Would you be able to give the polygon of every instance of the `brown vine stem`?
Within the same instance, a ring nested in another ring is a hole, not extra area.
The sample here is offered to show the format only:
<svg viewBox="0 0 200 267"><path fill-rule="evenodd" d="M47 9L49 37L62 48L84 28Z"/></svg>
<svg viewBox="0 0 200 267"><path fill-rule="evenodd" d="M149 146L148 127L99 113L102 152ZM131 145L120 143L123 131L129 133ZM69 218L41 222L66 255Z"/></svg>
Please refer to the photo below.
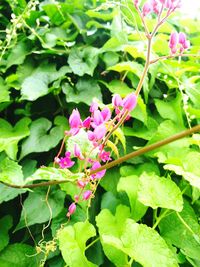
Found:
<svg viewBox="0 0 200 267"><path fill-rule="evenodd" d="M138 150L130 153L120 158L102 166L99 168L90 172L89 175L95 174L96 173L105 169L108 169L113 167L129 159L139 156L148 152L155 149L170 143L182 138L183 138L193 133L200 131L200 124L191 128L167 138L145 147Z"/></svg>
<svg viewBox="0 0 200 267"><path fill-rule="evenodd" d="M88 172L88 175L91 175L103 170L108 169L120 164L125 161L132 158L139 156L146 153L163 146L170 143L178 140L194 133L200 131L200 124L191 128L167 138L145 147L138 150L130 153L118 159L106 164L95 170ZM68 182L72 182L72 180L68 179L69 180L54 181L44 182L28 185L17 185L1 182L3 184L9 187L15 188L18 189L29 188L33 188L45 186L55 185Z"/></svg>
<svg viewBox="0 0 200 267"><path fill-rule="evenodd" d="M174 54L176 55L172 55L162 56L150 61L150 64L156 63L157 61L162 60L173 58L178 57L193 57L200 58L200 53L199 55L197 54Z"/></svg>

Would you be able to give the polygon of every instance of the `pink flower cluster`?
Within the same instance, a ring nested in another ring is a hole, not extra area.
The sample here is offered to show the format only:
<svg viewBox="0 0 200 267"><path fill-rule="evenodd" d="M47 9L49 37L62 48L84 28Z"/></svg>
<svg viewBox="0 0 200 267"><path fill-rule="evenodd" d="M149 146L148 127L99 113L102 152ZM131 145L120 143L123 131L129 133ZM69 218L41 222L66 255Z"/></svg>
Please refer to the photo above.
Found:
<svg viewBox="0 0 200 267"><path fill-rule="evenodd" d="M74 143L73 151L65 151L65 157L55 158L55 162L62 168L70 168L76 163L70 158L77 158L77 160L85 161L85 166L91 170L95 170L101 167L101 162L106 162L111 160L110 152L105 150L106 142L104 142L109 132L122 117L126 119L130 117L129 113L134 109L137 103L137 97L133 92L122 99L120 95L115 94L112 99L113 110L115 111L115 115L113 119L111 110L107 107L100 109L97 103L95 102L92 103L89 110L91 114L86 119L82 121L78 109L74 109L70 115L69 120L70 130L64 133L68 136L74 136L78 135L81 130L87 133L88 142L90 143L93 150L98 151L97 155L95 159L88 154L82 151L78 143ZM82 179L83 180L78 180L77 185L81 190L80 195L74 196L75 202L70 205L68 211L67 216L69 217L75 212L76 208L76 204L80 199L81 194L82 196L82 200L89 200L92 196L92 190L86 190L86 187L97 180L102 178L105 174L106 170L103 170L96 173Z"/></svg>
<svg viewBox="0 0 200 267"><path fill-rule="evenodd" d="M176 32L172 32L170 36L169 45L171 52L171 54L175 54L177 51L181 53L185 52L183 51L189 48L190 46L190 42L191 41L187 40L185 33L182 32L178 33L175 31Z"/></svg>
<svg viewBox="0 0 200 267"><path fill-rule="evenodd" d="M161 10L162 6L167 9L168 9L168 13L169 13L173 12L176 8L180 7L181 1L182 0L149 0L145 2L142 8L142 14L144 17L152 13L159 14ZM135 0L134 3L136 7L138 6L139 2L138 0Z"/></svg>

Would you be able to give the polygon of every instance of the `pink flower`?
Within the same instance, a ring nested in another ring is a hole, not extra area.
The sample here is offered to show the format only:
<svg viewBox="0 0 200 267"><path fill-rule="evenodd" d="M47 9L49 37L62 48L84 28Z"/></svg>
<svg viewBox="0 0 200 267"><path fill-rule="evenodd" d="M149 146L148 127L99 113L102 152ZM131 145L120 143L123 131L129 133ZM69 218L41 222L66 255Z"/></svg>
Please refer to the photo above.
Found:
<svg viewBox="0 0 200 267"><path fill-rule="evenodd" d="M144 17L150 13L152 12L152 6L150 2L146 2L143 6L142 11L142 13Z"/></svg>
<svg viewBox="0 0 200 267"><path fill-rule="evenodd" d="M69 206L68 210L67 217L70 217L76 210L76 205L77 204L73 203Z"/></svg>
<svg viewBox="0 0 200 267"><path fill-rule="evenodd" d="M156 1L158 0L151 0L151 4L152 4L153 11L155 14L159 14L160 10L160 4Z"/></svg>
<svg viewBox="0 0 200 267"><path fill-rule="evenodd" d="M69 118L69 123L71 128L78 128L83 125L82 124L80 117L80 114L78 110L76 109L75 108L72 112L72 113Z"/></svg>
<svg viewBox="0 0 200 267"><path fill-rule="evenodd" d="M91 121L91 117L87 117L83 122L83 127L87 128L88 130L90 127Z"/></svg>
<svg viewBox="0 0 200 267"><path fill-rule="evenodd" d="M78 180L77 183L78 187L82 189L83 188L86 186L86 183L81 180Z"/></svg>
<svg viewBox="0 0 200 267"><path fill-rule="evenodd" d="M92 195L92 191L90 190L88 190L83 193L83 198L84 200L88 200L91 196Z"/></svg>
<svg viewBox="0 0 200 267"><path fill-rule="evenodd" d="M78 144L75 144L74 147L74 156L80 159L81 160L85 159L84 158L81 152L81 150Z"/></svg>
<svg viewBox="0 0 200 267"><path fill-rule="evenodd" d="M92 127L94 128L99 125L103 123L104 121L102 116L100 110L95 110L93 114L93 120Z"/></svg>
<svg viewBox="0 0 200 267"><path fill-rule="evenodd" d="M99 141L99 140L103 139L103 138L105 135L107 130L106 129L105 125L104 124L100 124L102 125L97 126L94 131L95 139L95 140Z"/></svg>
<svg viewBox="0 0 200 267"><path fill-rule="evenodd" d="M105 162L111 160L110 156L110 152L107 152L103 150L101 152L100 150L99 157L103 162Z"/></svg>
<svg viewBox="0 0 200 267"><path fill-rule="evenodd" d="M122 99L120 95L118 94L114 94L112 98L112 103L115 108L120 107L118 106L122 106Z"/></svg>
<svg viewBox="0 0 200 267"><path fill-rule="evenodd" d="M179 39L179 34L176 32L172 32L170 36L169 45L170 48L172 49L172 48L177 46Z"/></svg>
<svg viewBox="0 0 200 267"><path fill-rule="evenodd" d="M105 123L106 121L110 120L111 116L111 113L109 108L107 107L105 107L101 112L101 114Z"/></svg>
<svg viewBox="0 0 200 267"><path fill-rule="evenodd" d="M186 37L185 33L181 32L179 34L179 44L185 45L184 44L186 41Z"/></svg>
<svg viewBox="0 0 200 267"><path fill-rule="evenodd" d="M59 163L60 168L69 168L73 166L75 162L73 161L71 161L70 157L71 153L67 151L65 154L65 157L60 158Z"/></svg>
<svg viewBox="0 0 200 267"><path fill-rule="evenodd" d="M92 103L89 110L91 113L94 113L94 111L98 110L98 103L94 102L92 102Z"/></svg>
<svg viewBox="0 0 200 267"><path fill-rule="evenodd" d="M133 93L129 94L123 99L123 106L125 110L131 111L136 107L137 103L137 96Z"/></svg>
<svg viewBox="0 0 200 267"><path fill-rule="evenodd" d="M95 141L96 137L95 139L95 135L94 132L90 131L87 132L88 138L90 141Z"/></svg>
<svg viewBox="0 0 200 267"><path fill-rule="evenodd" d="M91 175L92 179L100 179L105 175L106 171L107 170L103 170L101 171ZM95 170L101 167L101 164L97 161L93 163L91 170Z"/></svg>

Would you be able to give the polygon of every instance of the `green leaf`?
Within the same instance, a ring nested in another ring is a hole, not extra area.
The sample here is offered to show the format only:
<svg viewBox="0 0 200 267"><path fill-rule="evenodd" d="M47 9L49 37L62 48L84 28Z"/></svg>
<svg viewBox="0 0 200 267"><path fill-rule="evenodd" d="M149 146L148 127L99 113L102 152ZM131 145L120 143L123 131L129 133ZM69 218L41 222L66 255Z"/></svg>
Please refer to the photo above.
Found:
<svg viewBox="0 0 200 267"><path fill-rule="evenodd" d="M148 118L146 108L146 106L142 98L139 96L137 100L137 105L134 110L130 112L131 117L135 118L141 121L146 125L148 124Z"/></svg>
<svg viewBox="0 0 200 267"><path fill-rule="evenodd" d="M10 94L8 85L5 83L2 77L0 77L0 93L1 91L0 96L0 103L2 102L6 102L10 100L10 96L9 96Z"/></svg>
<svg viewBox="0 0 200 267"><path fill-rule="evenodd" d="M159 224L161 235L164 238L173 245L181 249L182 252L187 256L191 257L191 258L199 260L200 250L200 227L198 222L197 217L194 211L190 205L187 201L184 201L184 206L183 210L179 213L175 212L169 214L165 217L163 218Z"/></svg>
<svg viewBox="0 0 200 267"><path fill-rule="evenodd" d="M109 89L109 91L113 93L114 94L119 94L122 96L120 97L124 97L128 94L132 93L133 91L127 84L119 80L112 80L111 82L107 83L103 81L99 81L102 83Z"/></svg>
<svg viewBox="0 0 200 267"><path fill-rule="evenodd" d="M183 203L182 194L179 188L176 184L176 183L171 180L164 177L160 177L158 176L154 173L148 173L144 172L140 177L139 179L138 194L138 200L146 206L149 206L155 209L159 207L170 209L172 209L176 211L181 211L183 207Z"/></svg>
<svg viewBox="0 0 200 267"><path fill-rule="evenodd" d="M93 47L75 47L70 50L69 58L68 59L68 63L72 70L74 74L76 74L80 76L82 76L85 74L92 76L95 68L97 65L98 61L98 57L99 51L97 48Z"/></svg>
<svg viewBox="0 0 200 267"><path fill-rule="evenodd" d="M102 58L105 63L107 68L118 63L119 59L119 55L117 53L110 51L111 52L107 52L103 54Z"/></svg>
<svg viewBox="0 0 200 267"><path fill-rule="evenodd" d="M81 102L86 104L89 105L92 103L93 98L97 98L101 101L102 101L102 97L101 90L98 84L95 80L91 79L79 79L78 83L76 85L75 89L74 89L68 84L67 83L63 84L62 89L66 96L66 101L68 102L81 103Z"/></svg>
<svg viewBox="0 0 200 267"><path fill-rule="evenodd" d="M90 238L96 235L96 232L94 226L87 221L84 222L79 222L75 224L72 226L68 226L60 230L59 231L58 235L59 247L61 251L63 257L67 265L67 266L72 267L94 267L98 265L92 263L92 262L88 261L85 255L86 241Z"/></svg>
<svg viewBox="0 0 200 267"><path fill-rule="evenodd" d="M48 180L49 181L69 181L73 182L77 179L82 177L85 174L79 173L73 173L67 169L60 169L52 167L41 167L41 168L36 171L36 172L26 179L26 183L28 183L32 181Z"/></svg>
<svg viewBox="0 0 200 267"><path fill-rule="evenodd" d="M55 64L51 64L46 62L44 62L37 68L32 71L30 75L25 78L21 86L21 93L22 97L21 98L22 100L26 100L33 101L42 96L46 95L49 91L49 84L63 76L65 76L66 73L70 73L71 71L69 67L65 66L57 70Z"/></svg>
<svg viewBox="0 0 200 267"><path fill-rule="evenodd" d="M39 265L39 261L38 257L34 256L33 256L36 252L34 248L30 246L29 245L16 243L8 246L0 253L0 266L3 267L38 267Z"/></svg>
<svg viewBox="0 0 200 267"><path fill-rule="evenodd" d="M171 119L173 122L178 124L179 125L183 126L182 106L182 98L181 94L178 94L176 98L172 100L167 102L162 100L156 99L155 100L155 104L157 109L161 116L165 119Z"/></svg>
<svg viewBox="0 0 200 267"><path fill-rule="evenodd" d="M110 210L114 215L116 211L116 207L120 204L120 200L116 198L114 194L111 192L107 192L102 195L101 205L101 209L106 209Z"/></svg>
<svg viewBox="0 0 200 267"><path fill-rule="evenodd" d="M9 234L8 232L11 227L12 227L13 223L12 221L13 221L11 216L10 215L6 215L8 216L4 216L1 220L0 218L0 251L4 249L9 243Z"/></svg>
<svg viewBox="0 0 200 267"><path fill-rule="evenodd" d="M55 217L62 211L64 203L65 193L60 190L55 190L55 188L51 190L47 197L47 191L44 187L43 189L35 189L32 193L31 191L23 204L23 209L22 211L20 220L15 230L16 231L25 227L33 225L37 223L43 223L48 221Z"/></svg>
<svg viewBox="0 0 200 267"><path fill-rule="evenodd" d="M0 204L4 202L6 202L13 199L18 196L18 195L26 192L28 190L24 189L19 189L11 188L5 185L1 184L0 185Z"/></svg>
<svg viewBox="0 0 200 267"><path fill-rule="evenodd" d="M28 127L31 121L29 118L24 118L22 119L16 123L17 124L13 127L6 121L2 119L0 119L0 152L5 150L5 151L10 158L15 159L16 159L17 154L18 150L18 142L22 139L29 135L30 132Z"/></svg>
<svg viewBox="0 0 200 267"><path fill-rule="evenodd" d="M20 156L20 160L28 154L35 152L46 152L57 145L64 136L64 131L66 128L68 124L66 119L63 120L61 116L57 116L54 121L55 127L52 128L52 123L48 120L45 118L40 118L32 122L30 126L30 135L27 139L23 141L22 146L22 151Z"/></svg>
<svg viewBox="0 0 200 267"><path fill-rule="evenodd" d="M125 191L128 196L130 204L131 210L131 217L136 221L140 220L144 215L146 213L147 207L143 205L139 200L138 202L138 195L139 181L139 177L135 175L130 175L132 176L122 177L121 177L117 186L117 190L120 192L121 191Z"/></svg>
<svg viewBox="0 0 200 267"><path fill-rule="evenodd" d="M26 57L31 51L31 42L29 41L21 41L18 43L12 48L11 52L8 57L7 60L7 68L8 68L13 65L19 65L23 63Z"/></svg>
<svg viewBox="0 0 200 267"><path fill-rule="evenodd" d="M115 65L108 68L107 70L111 70L119 72L129 71L133 73L137 76L140 77L142 73L143 69L143 66L140 64L136 62L128 61L126 62L121 62Z"/></svg>
<svg viewBox="0 0 200 267"><path fill-rule="evenodd" d="M16 162L8 158L4 158L6 159L0 161L0 181L7 183L19 185L22 185L23 183L23 178L22 167Z"/></svg>
<svg viewBox="0 0 200 267"><path fill-rule="evenodd" d="M178 159L180 160L173 163L175 164L168 164L164 165L164 169L171 170L169 171L173 171L178 175L182 175L191 185L200 189L200 175L199 171L200 161L200 156L199 152L190 152L186 154L184 154L184 157Z"/></svg>
<svg viewBox="0 0 200 267"><path fill-rule="evenodd" d="M117 239L120 238L121 234L122 233L125 221L129 216L130 218L130 212L128 207L121 205L119 205L116 210L116 213L114 217L109 210L105 209L102 210L96 218L97 225L98 227L101 240L101 244L102 244L105 255L107 256L109 260L115 264L115 266L123 267L128 266L128 258L126 254L115 246L110 246L103 237L109 235L112 237Z"/></svg>
<svg viewBox="0 0 200 267"><path fill-rule="evenodd" d="M145 225L135 223L132 219L127 219L124 228L124 230L121 236L121 241L123 245L122 249L132 258L143 266L146 267L177 267L179 266L175 257L174 253L170 250L165 242L162 238L156 231L149 227Z"/></svg>
<svg viewBox="0 0 200 267"><path fill-rule="evenodd" d="M105 175L102 180L101 178L100 184L106 191L110 191L111 192L115 195L117 194L117 185L120 178L120 176L118 168L115 167L110 170L110 169L107 170Z"/></svg>

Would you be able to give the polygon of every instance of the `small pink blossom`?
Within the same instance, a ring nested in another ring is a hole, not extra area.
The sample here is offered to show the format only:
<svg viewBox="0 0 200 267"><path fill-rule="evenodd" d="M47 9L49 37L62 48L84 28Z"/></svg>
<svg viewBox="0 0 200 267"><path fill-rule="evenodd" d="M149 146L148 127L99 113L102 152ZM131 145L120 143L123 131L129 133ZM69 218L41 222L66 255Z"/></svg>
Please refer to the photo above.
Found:
<svg viewBox="0 0 200 267"><path fill-rule="evenodd" d="M89 129L90 127L91 121L91 117L87 117L83 122L83 127Z"/></svg>
<svg viewBox="0 0 200 267"><path fill-rule="evenodd" d="M137 103L137 96L133 93L129 94L123 99L123 106L125 110L131 111L136 107Z"/></svg>
<svg viewBox="0 0 200 267"><path fill-rule="evenodd" d="M77 202L79 201L79 195L75 195L74 198L76 203Z"/></svg>
<svg viewBox="0 0 200 267"><path fill-rule="evenodd" d="M101 114L105 123L106 121L110 120L111 116L111 112L109 108L107 107L105 107L101 112Z"/></svg>
<svg viewBox="0 0 200 267"><path fill-rule="evenodd" d="M94 179L100 179L105 175L106 171L107 170L103 170L101 171L91 175L91 178ZM101 164L97 161L93 163L91 170L95 170L101 167Z"/></svg>
<svg viewBox="0 0 200 267"><path fill-rule="evenodd" d="M65 157L61 157L59 161L59 164L60 168L70 168L76 163L70 159L70 156L71 154L68 150L65 154Z"/></svg>
<svg viewBox="0 0 200 267"><path fill-rule="evenodd" d="M84 200L88 200L91 196L92 195L92 191L90 190L88 190L83 193L83 198Z"/></svg>
<svg viewBox="0 0 200 267"><path fill-rule="evenodd" d="M77 204L73 203L69 206L68 210L67 217L70 217L76 210L76 205Z"/></svg>
<svg viewBox="0 0 200 267"><path fill-rule="evenodd" d="M109 152L102 150L101 152L100 150L99 157L103 162L106 162L112 159L110 157L110 152Z"/></svg>
<svg viewBox="0 0 200 267"><path fill-rule="evenodd" d="M102 125L97 126L94 131L95 139L96 140L98 141L104 138L105 135L107 130L106 129L105 125L104 124L100 124Z"/></svg>
<svg viewBox="0 0 200 267"><path fill-rule="evenodd" d="M117 107L122 106L122 99L120 95L118 94L114 94L112 98L112 103L115 108L119 108Z"/></svg>
<svg viewBox="0 0 200 267"><path fill-rule="evenodd" d="M88 138L90 141L95 141L96 138L94 132L90 131L87 132Z"/></svg>
<svg viewBox="0 0 200 267"><path fill-rule="evenodd" d="M95 110L93 114L93 120L92 127L94 128L99 125L103 123L104 121L104 120L100 111L101 110Z"/></svg>
<svg viewBox="0 0 200 267"><path fill-rule="evenodd" d="M80 117L80 114L78 110L76 109L75 108L72 112L72 113L69 118L69 123L71 128L78 128L83 125L82 124Z"/></svg>
<svg viewBox="0 0 200 267"><path fill-rule="evenodd" d="M184 44L186 41L186 34L182 32L180 32L179 35L179 44L185 45Z"/></svg>
<svg viewBox="0 0 200 267"><path fill-rule="evenodd" d="M92 102L92 105L91 103L89 111L92 113L94 113L94 111L98 110L98 103L94 102Z"/></svg>
<svg viewBox="0 0 200 267"><path fill-rule="evenodd" d="M179 34L176 32L172 32L170 36L169 45L169 46L171 49L177 46L179 39Z"/></svg>
<svg viewBox="0 0 200 267"><path fill-rule="evenodd" d="M81 152L80 146L77 144L75 144L74 147L74 156L81 160L84 160L84 158Z"/></svg>
<svg viewBox="0 0 200 267"><path fill-rule="evenodd" d="M142 11L142 13L144 17L150 13L152 12L152 6L150 2L146 2L143 6Z"/></svg>
<svg viewBox="0 0 200 267"><path fill-rule="evenodd" d="M83 188L86 186L86 182L82 181L83 180L78 180L77 183L78 187L82 189Z"/></svg>

